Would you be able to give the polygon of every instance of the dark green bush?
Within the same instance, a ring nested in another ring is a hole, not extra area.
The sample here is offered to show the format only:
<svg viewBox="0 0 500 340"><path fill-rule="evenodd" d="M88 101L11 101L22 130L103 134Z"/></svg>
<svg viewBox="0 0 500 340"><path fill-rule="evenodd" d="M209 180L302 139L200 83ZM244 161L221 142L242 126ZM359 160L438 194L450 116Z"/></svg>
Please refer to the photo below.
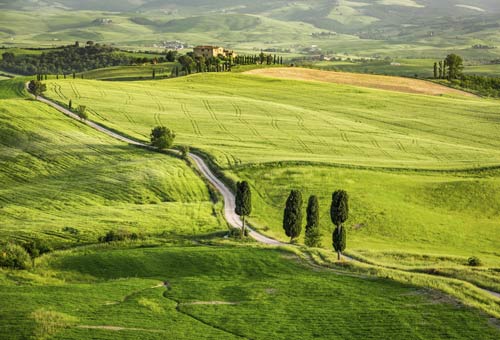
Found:
<svg viewBox="0 0 500 340"><path fill-rule="evenodd" d="M482 265L482 264L481 260L477 257L473 256L468 259L468 265L470 266L477 267Z"/></svg>
<svg viewBox="0 0 500 340"><path fill-rule="evenodd" d="M228 233L229 237L234 238L240 238L242 235L242 230L239 228L230 228ZM246 227L244 235L245 237L249 236L249 232L247 228Z"/></svg>
<svg viewBox="0 0 500 340"><path fill-rule="evenodd" d="M22 246L12 243L7 243L0 251L0 266L15 269L29 269L31 266L31 260L30 256L26 250Z"/></svg>
<svg viewBox="0 0 500 340"><path fill-rule="evenodd" d="M52 251L52 249L45 241L39 240L33 240L23 244L22 246L30 256L33 259L39 256Z"/></svg>
<svg viewBox="0 0 500 340"><path fill-rule="evenodd" d="M107 243L117 241L133 240L143 239L142 235L122 229L123 230L118 230L116 231L112 230L107 233L103 236L99 237L99 242L103 243Z"/></svg>

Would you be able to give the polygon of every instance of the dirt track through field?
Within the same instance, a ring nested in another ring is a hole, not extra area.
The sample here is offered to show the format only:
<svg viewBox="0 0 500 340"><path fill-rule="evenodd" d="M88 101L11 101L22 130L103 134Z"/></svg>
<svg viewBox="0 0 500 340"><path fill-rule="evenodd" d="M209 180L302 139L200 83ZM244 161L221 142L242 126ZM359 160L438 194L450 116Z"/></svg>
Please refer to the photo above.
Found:
<svg viewBox="0 0 500 340"><path fill-rule="evenodd" d="M257 69L245 72L245 74L256 75L277 78L307 81L316 81L357 86L392 91L415 94L434 95L458 95L470 97L476 97L473 94L466 92L454 89L428 81L401 77L374 75L342 72L326 71L302 68L277 68Z"/></svg>

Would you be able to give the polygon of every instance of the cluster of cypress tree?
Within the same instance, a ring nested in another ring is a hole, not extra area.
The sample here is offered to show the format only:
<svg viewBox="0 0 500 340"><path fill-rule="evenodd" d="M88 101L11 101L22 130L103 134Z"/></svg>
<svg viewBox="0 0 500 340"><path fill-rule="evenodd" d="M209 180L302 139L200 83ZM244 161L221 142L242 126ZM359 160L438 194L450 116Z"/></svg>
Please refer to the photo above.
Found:
<svg viewBox="0 0 500 340"><path fill-rule="evenodd" d="M265 55L262 51L259 55L239 55L234 58L234 63L238 65L254 65L258 64L277 65L283 65L283 57L275 54L274 55L270 54Z"/></svg>
<svg viewBox="0 0 500 340"><path fill-rule="evenodd" d="M444 60L434 63L434 79L446 79L450 80L459 78L462 74L463 66L463 59L459 56L455 54L449 54Z"/></svg>
<svg viewBox="0 0 500 340"><path fill-rule="evenodd" d="M349 211L348 198L347 192L343 190L337 190L332 195L332 201L330 210L331 220L336 227L332 234L332 243L333 247L338 254L339 261L341 258L341 253L346 249L346 230L343 225L348 218ZM292 190L286 202L283 218L283 228L287 236L290 237L290 243L299 236L302 230L302 206L303 202L301 192L297 190ZM319 224L319 205L318 198L313 195L309 197L307 209L306 239L305 244L311 247L319 247L321 236Z"/></svg>

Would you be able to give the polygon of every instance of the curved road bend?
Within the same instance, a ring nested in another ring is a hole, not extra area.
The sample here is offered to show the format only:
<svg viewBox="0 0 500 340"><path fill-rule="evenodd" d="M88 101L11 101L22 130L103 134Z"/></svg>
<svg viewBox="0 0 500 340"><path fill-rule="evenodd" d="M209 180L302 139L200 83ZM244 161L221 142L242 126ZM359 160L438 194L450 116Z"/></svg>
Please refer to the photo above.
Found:
<svg viewBox="0 0 500 340"><path fill-rule="evenodd" d="M189 156L196 164L200 171L217 190L222 194L224 201L224 216L229 225L235 228L241 228L241 221L238 215L234 212L235 206L235 197L228 187L217 178L212 172L202 158L190 152ZM129 144L150 148L149 145L139 142L119 134L88 120L86 121L81 120L77 115L64 107L43 97L38 97L37 100L43 102L70 117L114 138ZM269 245L286 245L281 242L263 235L250 228L247 226L250 236L257 241Z"/></svg>

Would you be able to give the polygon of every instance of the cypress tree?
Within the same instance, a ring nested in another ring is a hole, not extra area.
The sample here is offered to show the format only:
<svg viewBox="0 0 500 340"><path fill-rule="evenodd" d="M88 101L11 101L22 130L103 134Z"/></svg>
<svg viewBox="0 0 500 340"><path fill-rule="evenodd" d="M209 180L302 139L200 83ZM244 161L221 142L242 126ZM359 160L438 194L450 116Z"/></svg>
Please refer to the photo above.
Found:
<svg viewBox="0 0 500 340"><path fill-rule="evenodd" d="M438 65L436 61L434 64L434 79L437 79L438 77Z"/></svg>
<svg viewBox="0 0 500 340"><path fill-rule="evenodd" d="M245 217L250 215L252 210L251 195L251 191L248 182L243 181L241 182L237 182L237 187L235 201L235 213L242 217L242 236L246 235L245 224Z"/></svg>
<svg viewBox="0 0 500 340"><path fill-rule="evenodd" d="M152 71L152 79L155 79L156 77L156 72L154 68Z"/></svg>
<svg viewBox="0 0 500 340"><path fill-rule="evenodd" d="M332 198L332 202L330 211L331 219L333 223L336 227L332 234L332 244L334 248L338 255L338 260L340 260L342 252L346 249L346 231L342 224L348 219L349 210L348 201L348 195L346 191L342 190L338 190L333 193Z"/></svg>
<svg viewBox="0 0 500 340"><path fill-rule="evenodd" d="M446 79L447 77L447 73L449 74L449 72L447 72L447 67L448 67L447 60L444 60L443 63L443 72L442 79Z"/></svg>
<svg viewBox="0 0 500 340"><path fill-rule="evenodd" d="M71 111L72 107L72 100L70 99L68 105L68 107Z"/></svg>
<svg viewBox="0 0 500 340"><path fill-rule="evenodd" d="M309 197L307 209L307 220L305 236L306 234L305 244L310 247L320 247L320 239L321 237L319 227L319 207L318 198L314 195Z"/></svg>
<svg viewBox="0 0 500 340"><path fill-rule="evenodd" d="M443 62L441 61L439 61L438 66L439 79L443 79Z"/></svg>
<svg viewBox="0 0 500 340"><path fill-rule="evenodd" d="M290 242L292 243L294 238L298 237L300 235L302 227L302 195L300 191L296 190L292 190L286 202L286 206L284 211L283 224L283 228L287 236L290 237Z"/></svg>

